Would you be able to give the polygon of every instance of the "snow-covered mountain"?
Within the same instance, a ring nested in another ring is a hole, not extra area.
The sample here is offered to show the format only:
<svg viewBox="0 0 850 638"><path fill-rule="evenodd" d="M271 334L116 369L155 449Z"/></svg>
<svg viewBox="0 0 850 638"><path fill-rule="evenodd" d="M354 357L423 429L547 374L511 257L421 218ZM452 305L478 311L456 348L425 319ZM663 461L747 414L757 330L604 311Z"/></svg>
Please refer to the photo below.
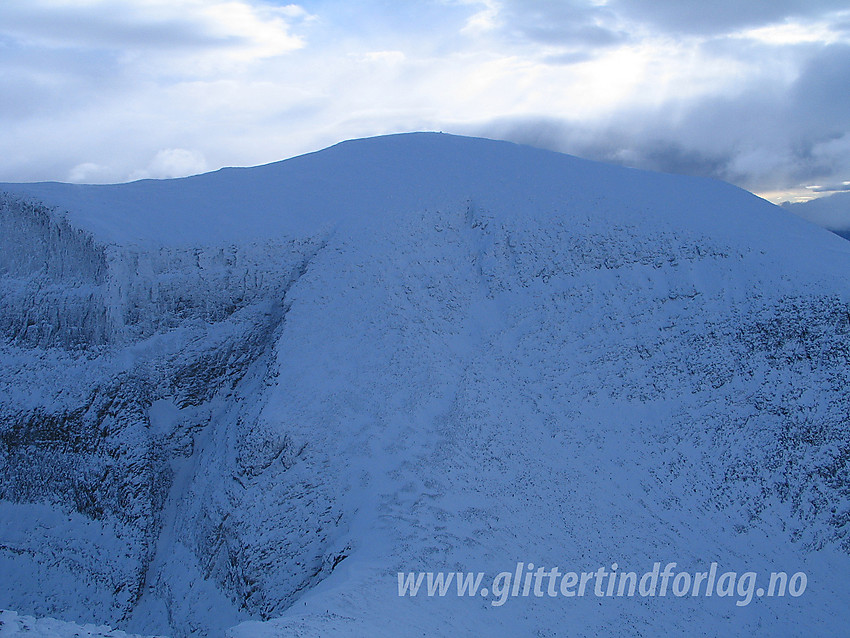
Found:
<svg viewBox="0 0 850 638"><path fill-rule="evenodd" d="M781 205L793 213L824 227L845 238L850 240L850 192L838 192L830 195L799 203L786 202Z"/></svg>
<svg viewBox="0 0 850 638"><path fill-rule="evenodd" d="M699 633L722 635L841 635L848 625L850 486L850 243L744 191L720 182L630 170L502 142L434 134L410 134L353 141L284 162L181 179L106 186L1 184L0 223L0 604L9 623L30 616L176 636L641 635ZM486 582L520 562L587 573L612 564L642 573L658 562L698 573L716 561L723 570L806 573L808 586L801 597L757 597L741 607L739 597L517 597L495 606L492 596L399 597L397 573L421 571L484 572Z"/></svg>

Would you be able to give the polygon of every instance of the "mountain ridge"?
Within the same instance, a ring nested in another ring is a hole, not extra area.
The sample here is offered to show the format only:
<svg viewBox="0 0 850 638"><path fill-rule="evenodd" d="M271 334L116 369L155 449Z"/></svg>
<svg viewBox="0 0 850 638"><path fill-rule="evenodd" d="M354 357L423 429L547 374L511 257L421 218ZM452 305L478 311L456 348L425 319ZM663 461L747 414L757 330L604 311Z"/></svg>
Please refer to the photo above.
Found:
<svg viewBox="0 0 850 638"><path fill-rule="evenodd" d="M387 208L411 209L483 198L481 205L492 208L495 202L513 203L513 184L524 179L530 186L543 179L551 193L539 193L540 205L555 207L567 197L580 197L579 188L599 196L606 190L615 192L633 190L633 195L645 204L645 181L667 196L681 198L683 188L691 198L708 190L719 193L734 192L744 198L755 196L717 180L649 172L606 164L508 142L435 133L410 133L347 141L316 152L255 167L222 169L210 173L168 180L147 180L111 185L84 185L56 183L0 184L0 189L36 198L74 213L71 221L106 241L120 242L153 240L169 245L189 231L176 225L183 217L192 225L193 241L203 240L210 229L197 226L221 221L236 240L258 239L264 222L270 234L314 230L323 223L334 224L343 216L387 213ZM290 210L312 216L311 227L299 226ZM234 216L240 210L242 224L252 235L240 235ZM208 235L221 243L229 238L221 232ZM425 192L436 201L426 203L417 200ZM130 236L112 217L116 217L135 234ZM151 211L148 202L156 202L163 212Z"/></svg>

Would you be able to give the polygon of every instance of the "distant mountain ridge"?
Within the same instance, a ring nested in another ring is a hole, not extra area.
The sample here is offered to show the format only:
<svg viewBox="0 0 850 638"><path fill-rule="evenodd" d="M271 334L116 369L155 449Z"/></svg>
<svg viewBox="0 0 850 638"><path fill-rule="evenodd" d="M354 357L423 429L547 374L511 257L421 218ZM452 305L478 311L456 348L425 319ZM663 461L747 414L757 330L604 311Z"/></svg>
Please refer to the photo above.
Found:
<svg viewBox="0 0 850 638"><path fill-rule="evenodd" d="M850 192L840 192L803 202L795 203L786 202L782 204L783 208L801 217L826 228L845 238L850 237Z"/></svg>

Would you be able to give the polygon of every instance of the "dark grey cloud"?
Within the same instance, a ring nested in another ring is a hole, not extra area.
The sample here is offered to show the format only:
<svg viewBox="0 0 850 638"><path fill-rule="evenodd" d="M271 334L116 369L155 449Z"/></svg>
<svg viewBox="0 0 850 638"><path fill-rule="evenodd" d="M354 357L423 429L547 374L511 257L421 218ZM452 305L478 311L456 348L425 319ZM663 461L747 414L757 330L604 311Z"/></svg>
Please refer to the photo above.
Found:
<svg viewBox="0 0 850 638"><path fill-rule="evenodd" d="M84 6L65 5L54 6L48 11L30 4L13 1L0 4L0 35L23 44L50 44L61 47L70 46L99 49L106 48L139 48L153 50L195 48L227 45L232 39L208 32L195 21L172 17L158 19L132 10L132 6L121 3L99 4L94 11Z"/></svg>
<svg viewBox="0 0 850 638"><path fill-rule="evenodd" d="M796 119L803 127L823 136L839 136L850 131L850 65L850 45L833 45L824 48L804 66L790 93L789 98L795 110Z"/></svg>
<svg viewBox="0 0 850 638"><path fill-rule="evenodd" d="M597 55L597 51L588 50L584 50L580 48L566 48L556 53L545 56L542 61L547 64L556 65L570 65L590 61Z"/></svg>
<svg viewBox="0 0 850 638"><path fill-rule="evenodd" d="M701 0L610 0L606 5L599 5L588 0L504 0L499 7L505 30L516 38L537 43L570 47L604 48L636 38L637 31L648 29L677 37L689 35L720 36L745 29L780 24L788 20L824 19L831 22L830 27L835 33L850 29L847 12L850 8L845 0L715 0L708 2Z"/></svg>
<svg viewBox="0 0 850 638"><path fill-rule="evenodd" d="M730 39L730 35L743 29L781 24L789 20L825 20L836 34L848 28L848 6L846 0L720 0L710 2L699 0L611 0L603 6L588 0L504 0L498 4L502 33L515 43L553 47L562 50L545 58L548 63L572 64L592 59L606 49L629 42L638 42L649 33L676 38L695 36L715 38L714 42L705 42L702 46L722 47L725 40L730 54L739 55L748 43L738 37Z"/></svg>
<svg viewBox="0 0 850 638"><path fill-rule="evenodd" d="M727 33L733 31L777 23L789 18L807 18L848 9L846 0L713 0L709 2L702 0L611 0L608 7L624 19L676 33L707 34Z"/></svg>
<svg viewBox="0 0 850 638"><path fill-rule="evenodd" d="M628 33L619 27L617 16L607 8L594 5L584 0L567 0L556 2L549 0L508 0L501 5L500 14L503 32L515 41L527 42L566 49L563 61L569 63L576 61L580 52L583 60L593 55L593 51L621 44L629 38ZM558 60L554 56L550 61Z"/></svg>
<svg viewBox="0 0 850 638"><path fill-rule="evenodd" d="M780 86L765 80L733 95L670 100L654 108L624 107L602 121L573 121L555 118L508 118L492 122L475 130L478 134L502 138L599 160L653 170L719 178L756 191L779 190L819 183L841 183L850 179L850 102L845 98L850 84L850 45L823 46L803 64L798 78L789 86Z"/></svg>
<svg viewBox="0 0 850 638"><path fill-rule="evenodd" d="M571 121L545 117L533 118L507 118L488 123L475 132L484 136L510 140L522 144L568 153L589 159L625 165L643 169L694 175L719 175L728 160L728 156L676 141L675 132L662 130L661 123L663 116L659 113L632 114L623 114L601 126L593 126L584 121Z"/></svg>

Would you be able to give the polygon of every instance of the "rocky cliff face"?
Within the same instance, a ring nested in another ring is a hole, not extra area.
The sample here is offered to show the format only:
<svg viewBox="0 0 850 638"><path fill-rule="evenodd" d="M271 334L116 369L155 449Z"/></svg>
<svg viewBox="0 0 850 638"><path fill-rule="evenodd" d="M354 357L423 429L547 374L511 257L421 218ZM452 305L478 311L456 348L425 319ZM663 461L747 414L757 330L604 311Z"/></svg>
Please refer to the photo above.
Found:
<svg viewBox="0 0 850 638"><path fill-rule="evenodd" d="M305 270L322 241L309 238L236 246L146 250L100 243L41 204L6 195L0 209L4 241L2 272L3 399L0 403L0 496L9 509L5 526L10 538L2 546L6 573L16 575L2 605L89 621L92 608L103 622L126 623L144 594L165 522L163 508L169 500L177 466L196 452L197 439L208 429L224 430L233 426L215 422L220 412L238 420L239 413L226 407L237 400L236 389L251 367L260 368L286 313L286 291ZM198 511L192 549L208 557L228 511ZM239 607L247 607L248 586L228 568L219 574ZM45 505L69 517L64 531L36 522ZM14 529L18 517L25 519L24 529Z"/></svg>

